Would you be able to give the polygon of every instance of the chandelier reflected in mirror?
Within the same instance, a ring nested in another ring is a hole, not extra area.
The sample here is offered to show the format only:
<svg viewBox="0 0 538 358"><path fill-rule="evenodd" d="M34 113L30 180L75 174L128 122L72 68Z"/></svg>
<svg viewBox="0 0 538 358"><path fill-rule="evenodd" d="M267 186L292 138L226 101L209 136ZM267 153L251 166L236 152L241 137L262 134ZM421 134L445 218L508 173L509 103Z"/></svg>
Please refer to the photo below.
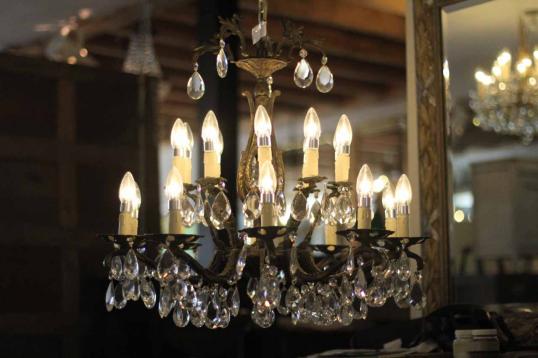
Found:
<svg viewBox="0 0 538 358"><path fill-rule="evenodd" d="M485 130L501 134L519 136L524 144L530 144L538 132L538 46L531 52L527 39L528 28L524 16L520 21L520 29L519 48L516 60L508 49L503 49L494 61L490 73L478 68L475 72L476 90L470 92L470 106L476 115L473 119L473 124ZM536 16L537 11L532 11L525 14Z"/></svg>
<svg viewBox="0 0 538 358"><path fill-rule="evenodd" d="M193 134L188 123L177 118L170 135L174 157L164 190L169 203L169 225L167 234L138 234L138 212L142 202L139 187L129 171L123 178L119 190L120 208L118 234L99 235L113 246L113 251L103 260L110 280L105 297L106 310L123 309L128 302L141 300L148 310L156 306L161 319L171 315L177 327L184 327L190 323L196 327L225 328L240 312L240 308L250 309L250 317L259 326L265 328L273 325L277 314L290 317L292 322L322 326L349 325L355 319L366 319L369 307L381 307L391 299L401 308L423 308L426 303L422 282L423 260L409 248L425 241L426 237L409 236L409 207L412 197L410 182L405 174L400 177L394 191L386 175L374 180L368 165L363 164L354 186L349 180L352 128L347 115L341 115L334 134L335 170L333 181L318 175L320 120L312 107L305 116L302 177L296 183L289 217L282 219L286 212L284 166L272 123L273 104L281 92L273 89L272 74L291 63L293 53L299 54L293 80L298 87L306 88L315 81L306 48L322 51L322 63L315 80L317 89L324 94L332 89L334 78L328 66L328 59L317 42L304 38L302 28L286 22L281 40L275 43L266 33L267 3L260 0L258 25L252 30L253 47L247 45L236 16L231 19L220 19L220 31L210 42L194 50L194 72L188 82L187 91L191 98L198 99L204 95L205 85L197 64L198 57L209 52L216 55L216 69L219 77L225 77L230 63L256 77L254 92L243 92L249 104L251 125L248 143L242 153L237 174L237 192L242 204L244 224L239 230L227 192L227 180L221 177L221 155L225 145L215 112L209 111L204 119L202 129L204 178L192 181ZM206 225L215 246L215 254L208 267L202 266L195 256L200 237L184 230L194 225ZM385 228L371 228L373 200L381 201L385 211ZM234 59L226 41L232 36L239 38L239 59ZM323 227L324 244L310 243L316 227ZM246 295L241 295L238 288L241 280L246 281ZM250 302L240 302L242 296L249 297Z"/></svg>

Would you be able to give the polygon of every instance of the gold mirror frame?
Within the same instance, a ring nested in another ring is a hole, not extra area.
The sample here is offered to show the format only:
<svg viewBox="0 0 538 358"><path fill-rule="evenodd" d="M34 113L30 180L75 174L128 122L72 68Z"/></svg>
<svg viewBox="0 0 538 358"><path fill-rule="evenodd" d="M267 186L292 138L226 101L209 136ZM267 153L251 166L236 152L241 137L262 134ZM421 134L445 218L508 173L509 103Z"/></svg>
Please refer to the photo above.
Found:
<svg viewBox="0 0 538 358"><path fill-rule="evenodd" d="M453 294L450 273L448 210L448 177L446 143L445 97L442 73L443 56L441 14L443 7L465 1L466 0L413 0L413 9L415 50L417 119L419 160L419 176L421 219L422 231L435 239L423 244L423 257L425 261L424 276L424 286L427 299L427 313L453 302Z"/></svg>

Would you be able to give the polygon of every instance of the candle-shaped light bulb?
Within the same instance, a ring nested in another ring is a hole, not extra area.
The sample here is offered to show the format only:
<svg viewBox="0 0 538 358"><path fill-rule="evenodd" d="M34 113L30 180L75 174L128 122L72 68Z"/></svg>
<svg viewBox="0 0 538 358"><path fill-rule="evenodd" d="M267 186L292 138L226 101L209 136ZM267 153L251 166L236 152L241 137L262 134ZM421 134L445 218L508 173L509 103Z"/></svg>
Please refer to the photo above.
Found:
<svg viewBox="0 0 538 358"><path fill-rule="evenodd" d="M122 205L131 206L131 208L134 200L135 200L136 192L136 184L131 172L127 171L124 175L121 181L119 189L119 198Z"/></svg>
<svg viewBox="0 0 538 358"><path fill-rule="evenodd" d="M335 157L343 153L350 154L350 147L352 140L352 129L347 115L343 114L340 118L336 128L333 140L333 146L335 150Z"/></svg>
<svg viewBox="0 0 538 358"><path fill-rule="evenodd" d="M503 49L496 59L496 63L500 68L501 75L500 78L501 80L506 81L509 79L510 75L512 59L512 57L508 49Z"/></svg>
<svg viewBox="0 0 538 358"><path fill-rule="evenodd" d="M222 147L222 143L219 143L219 139L220 131L217 119L213 111L210 110L206 115L203 122L201 135L203 140L204 150L204 177L220 177L221 174L219 145Z"/></svg>
<svg viewBox="0 0 538 358"><path fill-rule="evenodd" d="M254 130L256 135L257 143L257 151L259 168L259 172L261 172L262 167L265 162L271 162L272 158L271 144L271 140L272 126L270 118L264 106L260 104L257 108L254 119Z"/></svg>
<svg viewBox="0 0 538 358"><path fill-rule="evenodd" d="M389 180L387 176L385 175L381 175L375 179L373 183L373 190L375 193L379 193L383 191L387 186L389 184Z"/></svg>
<svg viewBox="0 0 538 358"><path fill-rule="evenodd" d="M350 159L350 147L352 139L352 129L348 118L344 113L340 118L336 128L333 140L333 144L335 152L335 182L343 182L348 181L349 177Z"/></svg>
<svg viewBox="0 0 538 358"><path fill-rule="evenodd" d="M120 209L118 230L118 234L125 235L137 235L137 221L134 216L135 211L138 211L140 204L140 200L137 196L138 187L131 173L130 172L126 172L122 179L119 189Z"/></svg>
<svg viewBox="0 0 538 358"><path fill-rule="evenodd" d="M165 194L168 199L169 203L169 229L168 233L173 234L181 234L181 221L182 223L180 208L180 199L183 193L184 189L183 184L183 180L179 171L174 167L172 167L168 174L165 184Z"/></svg>
<svg viewBox="0 0 538 358"><path fill-rule="evenodd" d="M402 174L397 183L395 192L395 196L397 212L397 236L401 237L405 237L409 236L409 207L412 198L412 194L411 185L408 178L405 174Z"/></svg>
<svg viewBox="0 0 538 358"><path fill-rule="evenodd" d="M361 168L357 177L356 186L356 190L358 195L357 224L358 229L371 229L371 202L373 191L373 176L369 167L366 163Z"/></svg>
<svg viewBox="0 0 538 358"><path fill-rule="evenodd" d="M528 56L524 56L518 61L516 65L516 69L520 75L521 76L523 77L527 75L530 68L531 68L532 64L532 60Z"/></svg>
<svg viewBox="0 0 538 358"><path fill-rule="evenodd" d="M263 105L259 105L255 113L254 122L254 128L257 139L258 146L271 146L271 140L272 126L270 118L264 106Z"/></svg>
<svg viewBox="0 0 538 358"><path fill-rule="evenodd" d="M219 133L219 125L216 117L213 111L209 110L204 119L201 132L201 136L203 140L204 144L204 151L214 151L215 144L218 139Z"/></svg>
<svg viewBox="0 0 538 358"><path fill-rule="evenodd" d="M215 151L217 152L218 156L218 161L220 164L221 160L221 156L223 152L223 149L224 145L222 132L219 129L219 134L217 140L215 144Z"/></svg>
<svg viewBox="0 0 538 358"><path fill-rule="evenodd" d="M305 118L303 127L305 140L305 147L310 148L319 148L319 140L321 133L321 129L320 122L319 118L315 109L311 107L307 112Z"/></svg>
<svg viewBox="0 0 538 358"><path fill-rule="evenodd" d="M180 173L183 179L184 183L191 183L192 173L192 151L194 140L192 131L188 123L184 122L179 118L174 123L171 133L171 144L174 150L173 165Z"/></svg>
<svg viewBox="0 0 538 358"><path fill-rule="evenodd" d="M262 194L262 201L264 194L270 194L272 197L276 189L276 174L273 166L271 162L265 162L262 167L259 175L259 179L258 184L260 191Z"/></svg>
<svg viewBox="0 0 538 358"><path fill-rule="evenodd" d="M165 188L165 194L168 200L171 201L175 200L179 200L184 191L183 185L183 181L181 175L178 170L174 166L170 170L166 179Z"/></svg>
<svg viewBox="0 0 538 358"><path fill-rule="evenodd" d="M135 180L135 196L133 202L134 211L135 215L134 215L137 219L138 217L138 210L140 209L142 200L141 193L140 189L137 182Z"/></svg>
<svg viewBox="0 0 538 358"><path fill-rule="evenodd" d="M321 134L320 120L314 108L311 107L307 112L304 122L304 138L303 149L304 155L303 159L302 178L318 176L319 148L319 138Z"/></svg>
<svg viewBox="0 0 538 358"><path fill-rule="evenodd" d="M386 187L383 191L382 198L382 203L384 208L385 216L385 229L394 232L389 236L393 236L395 234L397 226L396 219L396 203L394 195L392 188L392 186L389 182Z"/></svg>
<svg viewBox="0 0 538 358"><path fill-rule="evenodd" d="M277 216L274 211L274 195L276 188L276 176L274 168L271 162L267 161L262 166L259 175L258 185L261 195L261 203L262 207L261 214L261 226L276 226Z"/></svg>

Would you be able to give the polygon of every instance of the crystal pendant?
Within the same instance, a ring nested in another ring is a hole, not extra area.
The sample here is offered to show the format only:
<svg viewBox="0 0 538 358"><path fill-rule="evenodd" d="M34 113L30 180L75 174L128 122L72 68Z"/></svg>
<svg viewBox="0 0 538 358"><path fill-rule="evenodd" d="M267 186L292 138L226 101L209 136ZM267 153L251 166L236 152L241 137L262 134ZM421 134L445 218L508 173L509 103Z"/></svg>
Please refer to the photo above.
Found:
<svg viewBox="0 0 538 358"><path fill-rule="evenodd" d="M123 265L121 256L117 255L112 257L111 261L110 270L110 278L115 279L113 280L119 281L123 272Z"/></svg>
<svg viewBox="0 0 538 358"><path fill-rule="evenodd" d="M195 221L195 210L194 205L195 205L191 198L187 195L183 195L180 200L180 211L182 219L182 223L187 227L189 227L193 225Z"/></svg>
<svg viewBox="0 0 538 358"><path fill-rule="evenodd" d="M275 203L277 215L280 217L284 216L286 212L286 201L284 193L282 191L278 191L275 196Z"/></svg>
<svg viewBox="0 0 538 358"><path fill-rule="evenodd" d="M348 276L351 276L353 273L355 266L353 250L350 244L349 249L348 258L347 258L345 266L345 271Z"/></svg>
<svg viewBox="0 0 538 358"><path fill-rule="evenodd" d="M214 226L218 229L223 229L225 223L230 217L231 213L231 209L229 201L223 191L220 191L216 196L214 201L211 207L211 214L210 218Z"/></svg>
<svg viewBox="0 0 538 358"><path fill-rule="evenodd" d="M309 221L312 225L315 222L321 210L321 205L317 199L318 198L314 198L310 203L309 207L308 205L307 216Z"/></svg>
<svg viewBox="0 0 538 358"><path fill-rule="evenodd" d="M261 212L260 209L260 199L256 191L250 191L247 195L244 202L243 207L243 212L245 216L248 220L255 220L259 217Z"/></svg>
<svg viewBox="0 0 538 358"><path fill-rule="evenodd" d="M123 291L124 295L127 300L136 300L138 299L139 291L138 292L136 281L134 280L125 279L122 283Z"/></svg>
<svg viewBox="0 0 538 358"><path fill-rule="evenodd" d="M229 299L229 301L228 305L230 309L230 314L234 317L238 315L240 306L240 299L239 292L237 287L236 285L231 296Z"/></svg>
<svg viewBox="0 0 538 358"><path fill-rule="evenodd" d="M246 291L248 296L252 299L255 296L257 287L258 286L258 282L257 278L253 277L251 277L248 282L247 285Z"/></svg>
<svg viewBox="0 0 538 358"><path fill-rule="evenodd" d="M220 47L221 47L218 53L216 60L216 66L217 72L220 78L225 78L227 74L228 66L228 60L224 50L225 43L221 38L220 43Z"/></svg>
<svg viewBox="0 0 538 358"><path fill-rule="evenodd" d="M174 279L178 272L177 261L169 249L166 249L159 257L157 261L157 277L162 283L166 283L170 282Z"/></svg>
<svg viewBox="0 0 538 358"><path fill-rule="evenodd" d="M180 308L182 307L177 306L174 310L173 315L173 321L176 326L181 328L186 327L189 322L190 318L189 312L185 309Z"/></svg>
<svg viewBox="0 0 538 358"><path fill-rule="evenodd" d="M142 278L140 282L140 296L145 306L149 309L153 308L156 302L156 294L154 286L151 280L145 279L147 278Z"/></svg>
<svg viewBox="0 0 538 358"><path fill-rule="evenodd" d="M131 248L132 249L129 249L125 257L125 260L123 269L125 276L128 280L132 280L136 278L138 276L139 268L138 259L137 259L135 251Z"/></svg>
<svg viewBox="0 0 538 358"><path fill-rule="evenodd" d="M397 268L396 272L400 280L405 281L409 280L411 276L411 270L409 262L409 260L405 251L402 251L400 257L397 262Z"/></svg>
<svg viewBox="0 0 538 358"><path fill-rule="evenodd" d="M313 79L313 70L308 62L305 58L307 54L306 50L301 49L300 53L301 59L297 64L294 73L294 81L297 86L301 88L306 88L312 83Z"/></svg>
<svg viewBox="0 0 538 358"><path fill-rule="evenodd" d="M316 77L316 86L319 92L324 93L330 92L334 84L334 80L333 75L328 66L326 65L327 61L327 57L323 55L322 61L322 65L319 70Z"/></svg>
<svg viewBox="0 0 538 358"><path fill-rule="evenodd" d="M243 272L244 266L245 268L248 252L248 248L246 244L244 244L237 259L235 271L236 271L237 279L238 281L241 277Z"/></svg>
<svg viewBox="0 0 538 358"><path fill-rule="evenodd" d="M159 301L158 310L159 314L161 318L165 318L169 314L172 309L175 302L175 301L172 297L171 291L169 286L165 286L161 289L161 293Z"/></svg>
<svg viewBox="0 0 538 358"><path fill-rule="evenodd" d="M114 293L114 307L117 309L121 309L125 307L127 303L127 301L124 294L123 288L121 284L119 284L115 286Z"/></svg>
<svg viewBox="0 0 538 358"><path fill-rule="evenodd" d="M194 211L195 213L195 222L197 223L201 223L207 226L204 219L204 203L200 192L198 192L196 196Z"/></svg>
<svg viewBox="0 0 538 358"><path fill-rule="evenodd" d="M353 288L346 276L343 276L342 279L340 287L340 294L343 301L347 304L351 303L353 298Z"/></svg>
<svg viewBox="0 0 538 358"><path fill-rule="evenodd" d="M354 224L356 220L355 210L351 196L349 192L343 192L338 198L336 202L336 216L338 224L349 226Z"/></svg>
<svg viewBox="0 0 538 358"><path fill-rule="evenodd" d="M295 196L292 202L291 213L292 216L294 220L299 221L300 221L306 217L307 213L307 200L305 196L302 192L303 191L298 191Z"/></svg>
<svg viewBox="0 0 538 358"><path fill-rule="evenodd" d="M105 303L107 311L110 312L113 310L114 306L114 293L115 293L113 281L111 280L106 291L105 299Z"/></svg>
<svg viewBox="0 0 538 358"><path fill-rule="evenodd" d="M187 93L190 98L196 100L200 99L204 95L205 91L205 85L204 81L202 77L198 71L198 64L195 64L193 73L189 79L187 85Z"/></svg>
<svg viewBox="0 0 538 358"><path fill-rule="evenodd" d="M366 276L362 268L360 266L357 271L357 272L354 284L354 290L355 296L363 300L366 296L366 292L367 284Z"/></svg>
<svg viewBox="0 0 538 358"><path fill-rule="evenodd" d="M363 320L367 318L368 311L368 307L366 303L362 300L356 300L355 304L354 305L355 310L354 315L354 319L361 319Z"/></svg>
<svg viewBox="0 0 538 358"><path fill-rule="evenodd" d="M349 304L350 305L344 305L342 308L339 318L340 323L345 326L347 326L351 324L353 320L354 316L353 307Z"/></svg>

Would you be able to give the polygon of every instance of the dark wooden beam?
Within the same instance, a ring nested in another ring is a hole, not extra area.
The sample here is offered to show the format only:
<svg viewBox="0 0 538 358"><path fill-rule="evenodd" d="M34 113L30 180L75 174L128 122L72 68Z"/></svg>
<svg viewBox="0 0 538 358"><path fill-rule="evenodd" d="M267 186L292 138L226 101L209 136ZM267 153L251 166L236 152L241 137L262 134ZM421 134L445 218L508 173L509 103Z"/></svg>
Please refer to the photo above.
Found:
<svg viewBox="0 0 538 358"><path fill-rule="evenodd" d="M321 24L330 25L339 28L343 28L362 33L372 34L402 41L405 39L405 21L403 17L398 15L387 13L374 9L358 5L354 0L311 0L307 1L271 0L268 6L268 10L269 16L274 15L283 16L300 21L311 21ZM239 5L241 10L257 11L257 2L246 0L240 0Z"/></svg>

